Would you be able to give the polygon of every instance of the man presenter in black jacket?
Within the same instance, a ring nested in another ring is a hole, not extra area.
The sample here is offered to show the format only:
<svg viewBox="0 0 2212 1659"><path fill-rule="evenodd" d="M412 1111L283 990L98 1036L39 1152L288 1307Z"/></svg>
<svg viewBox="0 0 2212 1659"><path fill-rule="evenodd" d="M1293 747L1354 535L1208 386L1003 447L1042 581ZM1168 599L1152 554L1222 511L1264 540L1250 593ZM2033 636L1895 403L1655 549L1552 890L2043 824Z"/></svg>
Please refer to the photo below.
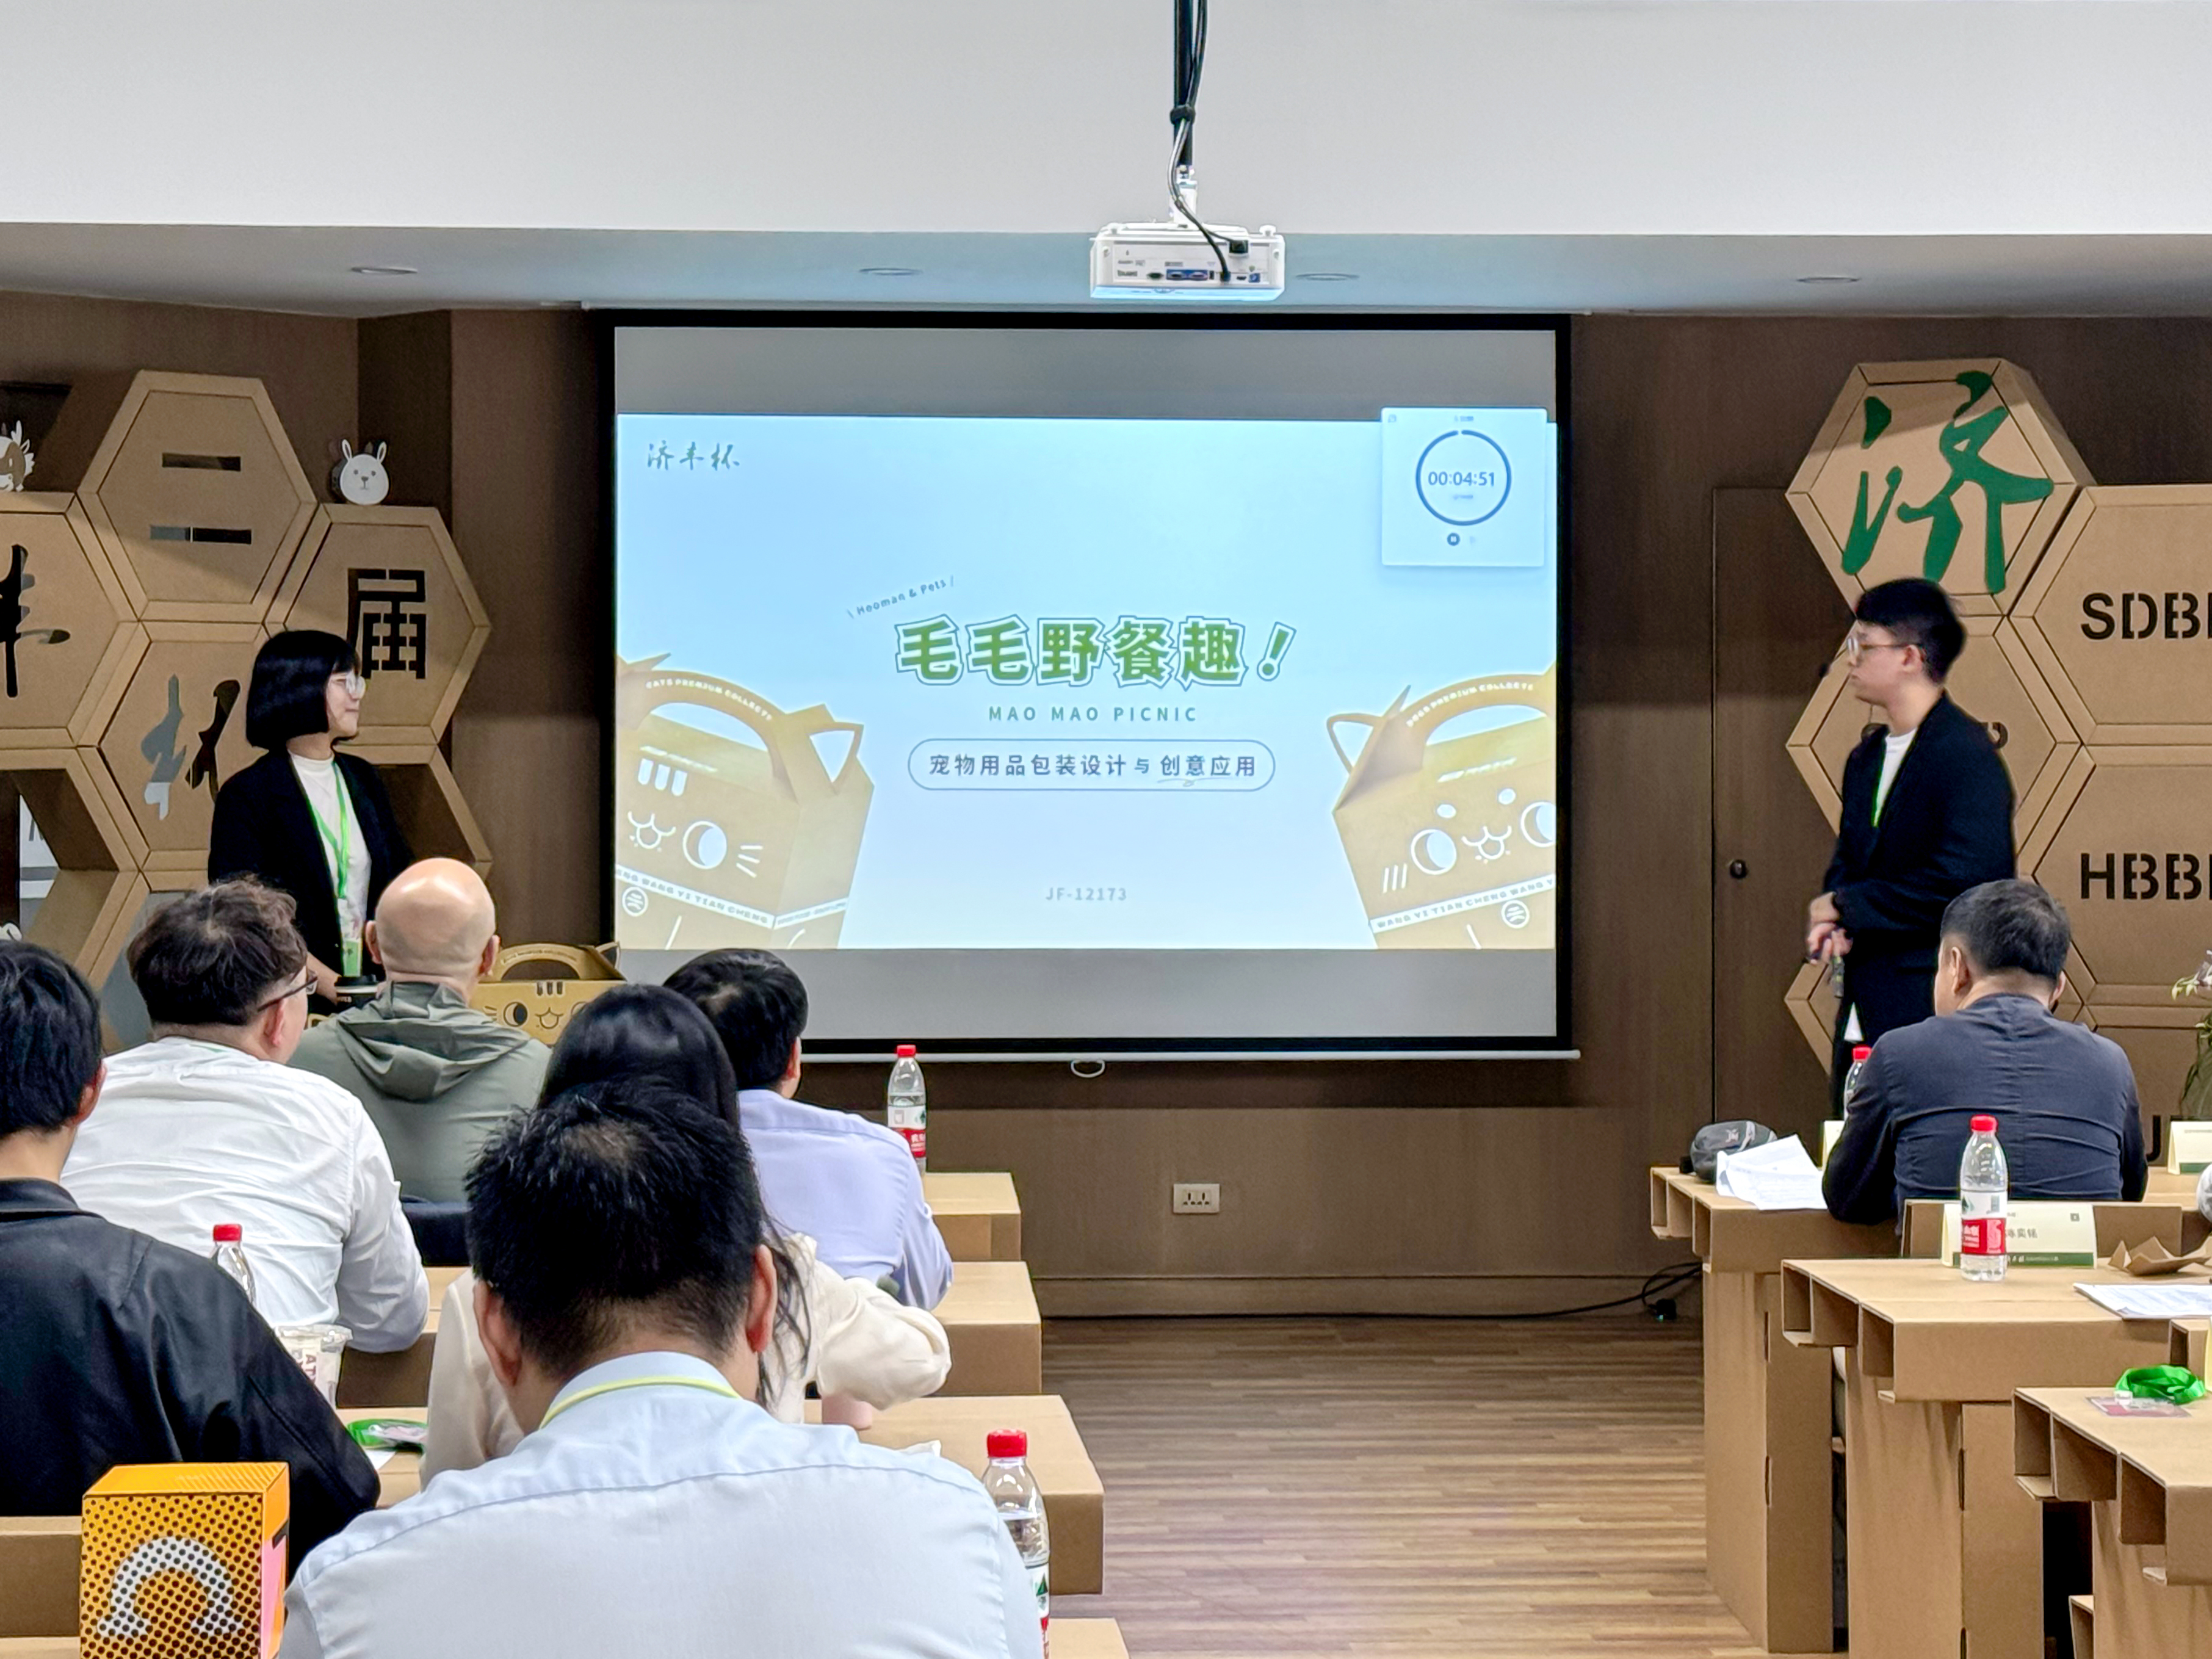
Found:
<svg viewBox="0 0 2212 1659"><path fill-rule="evenodd" d="M1948 597L1934 583L1910 578L1878 585L1861 596L1843 653L1853 695L1871 707L1875 719L1844 769L1840 830L1822 892L1809 906L1806 951L1815 961L1844 963L1831 1085L1838 1108L1852 1047L1931 1017L1941 919L1948 902L1970 888L2014 875L2012 782L1986 730L1948 698L1942 683L1966 640Z"/></svg>
<svg viewBox="0 0 2212 1659"><path fill-rule="evenodd" d="M0 942L0 1515L76 1516L85 1491L116 1464L281 1461L290 1468L289 1566L376 1502L379 1479L333 1412L233 1280L213 1263L82 1212L58 1182L77 1127L96 1107L101 1072L98 1007L86 982L64 962L35 945Z"/></svg>

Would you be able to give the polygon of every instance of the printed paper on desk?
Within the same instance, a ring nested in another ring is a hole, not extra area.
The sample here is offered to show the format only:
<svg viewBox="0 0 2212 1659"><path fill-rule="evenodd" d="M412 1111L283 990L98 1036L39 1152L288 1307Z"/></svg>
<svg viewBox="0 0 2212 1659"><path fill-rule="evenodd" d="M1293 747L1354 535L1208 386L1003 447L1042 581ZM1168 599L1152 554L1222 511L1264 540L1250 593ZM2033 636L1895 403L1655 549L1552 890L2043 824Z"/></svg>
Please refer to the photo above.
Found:
<svg viewBox="0 0 2212 1659"><path fill-rule="evenodd" d="M2075 1288L2122 1319L2160 1321L2212 1315L2212 1285L2196 1283L2185 1285L2135 1283L2115 1285L2077 1283Z"/></svg>
<svg viewBox="0 0 2212 1659"><path fill-rule="evenodd" d="M1718 1193L1748 1203L1760 1210L1816 1210L1825 1208L1820 1170L1813 1163L1797 1136L1791 1137L1737 1152L1722 1152L1717 1162L1715 1182Z"/></svg>

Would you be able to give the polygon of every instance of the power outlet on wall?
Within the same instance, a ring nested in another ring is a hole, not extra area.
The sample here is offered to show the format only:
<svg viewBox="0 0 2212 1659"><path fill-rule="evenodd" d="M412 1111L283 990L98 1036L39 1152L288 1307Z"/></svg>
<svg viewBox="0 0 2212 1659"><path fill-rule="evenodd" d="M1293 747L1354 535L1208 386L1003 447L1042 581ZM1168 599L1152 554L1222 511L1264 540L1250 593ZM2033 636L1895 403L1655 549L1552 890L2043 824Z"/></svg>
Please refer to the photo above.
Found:
<svg viewBox="0 0 2212 1659"><path fill-rule="evenodd" d="M1178 1182L1171 1184L1171 1212L1176 1214L1218 1214L1221 1210L1221 1189L1218 1182Z"/></svg>

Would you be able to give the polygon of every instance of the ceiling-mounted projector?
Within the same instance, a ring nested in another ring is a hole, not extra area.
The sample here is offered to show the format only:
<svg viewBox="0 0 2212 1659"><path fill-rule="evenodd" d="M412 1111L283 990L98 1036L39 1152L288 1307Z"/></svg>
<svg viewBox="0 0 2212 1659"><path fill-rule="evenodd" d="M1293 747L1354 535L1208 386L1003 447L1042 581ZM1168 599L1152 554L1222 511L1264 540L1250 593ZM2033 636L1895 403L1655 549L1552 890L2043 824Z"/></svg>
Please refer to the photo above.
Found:
<svg viewBox="0 0 2212 1659"><path fill-rule="evenodd" d="M1097 234L1091 246L1091 291L1093 299L1261 301L1279 299L1285 289L1285 240L1273 226L1262 226L1255 234L1240 227L1208 225L1212 240L1191 222L1179 218L1166 222L1110 224Z"/></svg>
<svg viewBox="0 0 2212 1659"><path fill-rule="evenodd" d="M1174 138L1169 173L1169 219L1109 224L1093 238L1091 254L1091 295L1094 299L1221 301L1261 301L1279 299L1285 289L1285 240L1273 227L1263 225L1255 234L1242 227L1208 224L1199 216L1193 148L1197 100L1205 61L1207 0L1174 0L1173 100L1169 115Z"/></svg>

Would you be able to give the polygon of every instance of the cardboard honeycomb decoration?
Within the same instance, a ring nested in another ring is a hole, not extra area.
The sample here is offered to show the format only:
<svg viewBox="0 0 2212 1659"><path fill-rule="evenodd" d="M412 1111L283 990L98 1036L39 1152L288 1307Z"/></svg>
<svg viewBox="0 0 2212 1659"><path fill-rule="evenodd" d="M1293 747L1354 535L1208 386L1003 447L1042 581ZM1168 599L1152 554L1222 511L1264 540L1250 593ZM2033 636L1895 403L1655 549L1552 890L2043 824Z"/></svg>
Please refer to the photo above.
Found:
<svg viewBox="0 0 2212 1659"><path fill-rule="evenodd" d="M489 619L439 514L424 507L318 507L265 390L258 380L148 372L123 381L93 377L72 392L40 456L39 481L75 483L75 493L0 492L0 769L16 783L55 854L60 874L25 929L101 982L153 892L187 887L204 874L214 798L222 783L256 757L244 734L252 657L268 635L283 627L319 627L352 639L369 680L357 753L382 768L396 813L419 854L452 855L488 872L490 852L437 746L489 634Z"/></svg>
<svg viewBox="0 0 2212 1659"><path fill-rule="evenodd" d="M2079 746L2075 730L2008 621L1990 617L1965 617L1967 646L1948 677L1947 688L1954 702L1984 724L2012 777L2016 839L2026 835L2051 799ZM1825 675L1788 741L1791 757L1832 828L1839 824L1844 769L1874 714L1849 693L1848 676L1838 671Z"/></svg>
<svg viewBox="0 0 2212 1659"><path fill-rule="evenodd" d="M2089 474L2027 374L2002 359L1861 365L1853 370L1788 491L1792 507L1848 602L1880 581L1919 575L1942 584L1965 614L1999 615L2008 610Z"/></svg>

